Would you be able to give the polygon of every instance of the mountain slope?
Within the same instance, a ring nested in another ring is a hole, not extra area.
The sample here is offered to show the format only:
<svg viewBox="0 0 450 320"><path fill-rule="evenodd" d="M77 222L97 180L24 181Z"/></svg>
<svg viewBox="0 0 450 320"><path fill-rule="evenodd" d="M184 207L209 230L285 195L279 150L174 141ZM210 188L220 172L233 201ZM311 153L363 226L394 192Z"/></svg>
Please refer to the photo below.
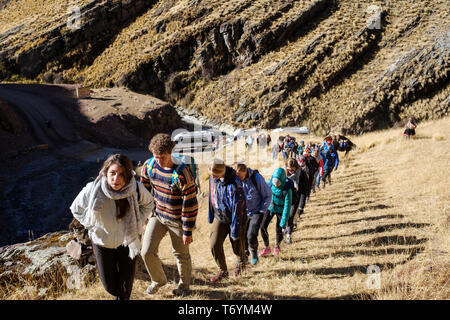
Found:
<svg viewBox="0 0 450 320"><path fill-rule="evenodd" d="M113 86L126 86L134 90L151 94L204 116L218 124L225 122L236 126L272 128L281 125L305 125L318 134L332 130L347 133L356 133L390 127L402 121L406 116L413 115L419 120L438 119L450 111L448 79L450 49L448 4L444 1L378 1L324 0L292 1L282 0L228 1L177 0L165 1L77 1L81 16L81 28L72 30L63 22L72 16L67 14L68 4L60 2L50 10L52 19L45 20L42 15L47 5L32 6L29 18L20 20L16 18L19 5L28 4L29 0L11 0L0 13L6 22L0 30L0 78L12 80L16 74L46 81L55 77L96 87Z"/></svg>

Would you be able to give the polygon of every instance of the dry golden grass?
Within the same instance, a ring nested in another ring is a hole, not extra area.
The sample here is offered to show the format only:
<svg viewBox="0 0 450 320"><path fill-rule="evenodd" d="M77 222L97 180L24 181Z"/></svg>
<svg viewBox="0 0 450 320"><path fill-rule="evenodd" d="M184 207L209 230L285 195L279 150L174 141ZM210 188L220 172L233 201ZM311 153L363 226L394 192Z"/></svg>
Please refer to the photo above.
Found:
<svg viewBox="0 0 450 320"><path fill-rule="evenodd" d="M312 195L306 206L304 215L293 235L293 243L289 245L282 243L282 254L278 257L262 258L257 266L249 266L241 278L231 278L219 284L211 284L208 279L218 270L209 250L209 238L210 226L207 221L207 181L205 177L208 162L214 157L230 158L225 161L243 160L248 156L249 162L253 168L258 168L265 178L269 178L274 169L284 163L281 159L272 160L268 149L266 155L261 155L258 163L255 146L247 156L242 144L235 148L240 152L235 158L231 153L232 147L223 157L223 151L195 156L200 164L201 191L206 193L199 197L199 213L193 243L190 248L193 264L193 282L191 286L193 293L188 299L379 299L450 299L450 244L449 240L450 200L448 194L450 180L446 172L450 159L448 140L450 133L450 117L439 120L419 123L416 137L408 141L402 139L402 129L393 129L349 137L360 147L345 158L341 155L340 168L332 175L332 184ZM169 237L164 237L160 247L160 253L170 282L153 297L147 296L144 292L149 283L148 278L135 278L132 299L178 299L172 296L171 290L176 287L177 274ZM74 292L63 293L57 299L111 299L98 280L93 285ZM368 266L380 267L380 289L368 288ZM235 260L227 239L225 249L228 266L232 268ZM316 136L297 136L307 141L320 141ZM274 221L269 227L271 245L274 240ZM27 298L18 292L8 298L13 299Z"/></svg>

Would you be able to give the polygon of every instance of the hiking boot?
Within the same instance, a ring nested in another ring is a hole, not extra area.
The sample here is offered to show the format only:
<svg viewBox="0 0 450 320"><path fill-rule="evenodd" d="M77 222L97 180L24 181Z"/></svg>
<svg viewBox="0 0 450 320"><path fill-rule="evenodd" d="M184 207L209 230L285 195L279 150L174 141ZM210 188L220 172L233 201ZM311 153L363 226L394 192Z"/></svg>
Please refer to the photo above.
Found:
<svg viewBox="0 0 450 320"><path fill-rule="evenodd" d="M228 278L228 272L220 271L222 272L220 272L216 275L210 278L210 281L214 283L219 282L224 279Z"/></svg>
<svg viewBox="0 0 450 320"><path fill-rule="evenodd" d="M186 288L177 288L172 291L175 296L177 296L184 297L190 295L191 292L190 289Z"/></svg>
<svg viewBox="0 0 450 320"><path fill-rule="evenodd" d="M243 265L239 265L238 267L237 265L233 271L233 276L237 277L240 276L245 269L245 266Z"/></svg>
<svg viewBox="0 0 450 320"><path fill-rule="evenodd" d="M270 247L266 247L261 251L259 252L259 256L262 257L263 257L270 253L271 251Z"/></svg>
<svg viewBox="0 0 450 320"><path fill-rule="evenodd" d="M291 244L291 234L288 233L286 236L285 242L288 244Z"/></svg>
<svg viewBox="0 0 450 320"><path fill-rule="evenodd" d="M256 265L257 264L259 260L258 257L253 258L251 259L251 263L252 265Z"/></svg>
<svg viewBox="0 0 450 320"><path fill-rule="evenodd" d="M145 294L155 294L161 287L165 285L165 283L163 284L151 283L153 284L149 285L145 292L147 293Z"/></svg>
<svg viewBox="0 0 450 320"><path fill-rule="evenodd" d="M278 255L282 252L281 251L280 246L279 248L278 246L274 248L272 252L272 254L273 256Z"/></svg>

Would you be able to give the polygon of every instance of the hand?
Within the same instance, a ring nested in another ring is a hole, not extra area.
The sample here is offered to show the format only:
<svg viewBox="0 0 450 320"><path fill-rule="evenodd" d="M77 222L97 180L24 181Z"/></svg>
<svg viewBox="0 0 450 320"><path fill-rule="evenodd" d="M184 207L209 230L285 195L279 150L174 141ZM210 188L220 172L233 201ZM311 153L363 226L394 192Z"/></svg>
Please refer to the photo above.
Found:
<svg viewBox="0 0 450 320"><path fill-rule="evenodd" d="M188 245L193 242L193 238L194 237L190 236L183 235L183 241L184 245Z"/></svg>

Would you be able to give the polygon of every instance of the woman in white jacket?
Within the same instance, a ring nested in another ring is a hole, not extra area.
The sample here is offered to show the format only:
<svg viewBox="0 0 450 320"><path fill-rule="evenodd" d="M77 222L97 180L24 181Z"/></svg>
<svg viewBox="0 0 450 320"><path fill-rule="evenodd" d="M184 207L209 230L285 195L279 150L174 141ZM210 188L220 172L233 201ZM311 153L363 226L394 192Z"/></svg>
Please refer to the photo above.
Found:
<svg viewBox="0 0 450 320"><path fill-rule="evenodd" d="M73 215L89 232L89 236L92 242L99 275L105 290L120 300L128 300L131 294L135 271L136 257L141 251L140 237L144 230L144 223L154 208L153 195L140 183L135 180L131 161L127 156L120 154L115 154L108 157L96 179L85 186L75 199L70 208Z"/></svg>

